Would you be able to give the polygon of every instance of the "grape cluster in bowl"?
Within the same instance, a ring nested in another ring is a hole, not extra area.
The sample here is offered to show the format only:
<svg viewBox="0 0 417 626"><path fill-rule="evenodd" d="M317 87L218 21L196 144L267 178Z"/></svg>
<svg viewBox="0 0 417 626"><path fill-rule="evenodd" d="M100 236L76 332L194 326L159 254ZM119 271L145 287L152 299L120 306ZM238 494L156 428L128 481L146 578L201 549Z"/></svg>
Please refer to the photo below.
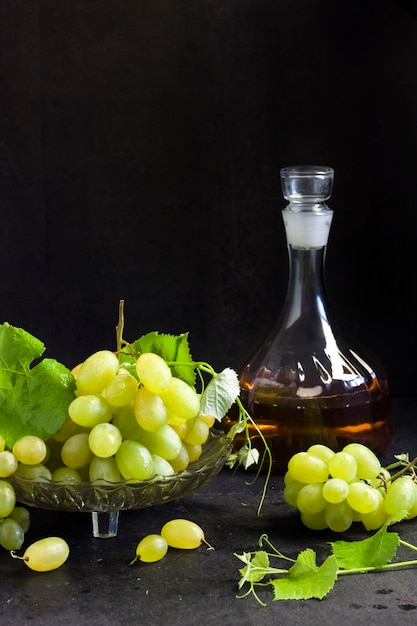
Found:
<svg viewBox="0 0 417 626"><path fill-rule="evenodd" d="M222 431L214 429L215 417L201 414L200 396L195 388L173 374L164 359L155 353L142 353L135 361L136 376L110 350L101 350L91 355L73 370L76 386L74 397L68 408L68 415L59 431L45 441L34 435L26 435L18 439L10 449L6 449L4 439L0 449L0 545L9 550L20 550L29 524L29 511L20 504L50 509L98 513L151 506L185 496L208 482L221 470L231 451L231 442Z"/></svg>

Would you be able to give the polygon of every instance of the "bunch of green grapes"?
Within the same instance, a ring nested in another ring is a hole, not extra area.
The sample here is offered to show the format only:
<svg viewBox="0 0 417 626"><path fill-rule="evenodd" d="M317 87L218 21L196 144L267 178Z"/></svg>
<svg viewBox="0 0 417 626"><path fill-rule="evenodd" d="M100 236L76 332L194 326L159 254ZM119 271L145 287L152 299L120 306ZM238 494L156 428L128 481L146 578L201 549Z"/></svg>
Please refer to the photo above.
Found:
<svg viewBox="0 0 417 626"><path fill-rule="evenodd" d="M20 438L15 442L11 450L6 448L4 439L0 434L0 546L11 552L12 556L22 560L30 569L40 572L50 571L59 567L66 561L69 555L69 547L66 541L59 537L46 537L35 542L28 546L22 556L16 556L15 551L21 548L30 525L30 511L25 507L17 505L14 487L8 479L20 470L18 468L26 468L27 473L33 470L35 475L48 455L46 443L40 438L32 435L27 435ZM38 474L42 480L41 473Z"/></svg>
<svg viewBox="0 0 417 626"><path fill-rule="evenodd" d="M17 505L15 490L9 479L18 469L21 462L28 466L39 463L45 458L47 451L45 443L42 439L32 436L25 436L16 441L12 450L6 449L4 438L0 434L0 546L7 550L17 550L21 548L30 525L30 511L25 507Z"/></svg>
<svg viewBox="0 0 417 626"><path fill-rule="evenodd" d="M29 478L44 479L72 484L82 482L110 482L146 480L156 475L168 476L183 470L199 458L215 419L210 416L200 416L200 397L196 390L182 380L172 375L170 368L163 358L154 353L142 353L135 362L136 376L120 364L117 356L109 350L102 350L91 355L72 371L76 381L75 396L68 409L68 415L60 430L46 442L47 454L44 460L30 465L27 460L19 462L16 474Z"/></svg>
<svg viewBox="0 0 417 626"><path fill-rule="evenodd" d="M6 449L4 438L0 437L0 546L11 551L20 550L30 523L29 509L17 505L15 490L9 478L13 475L39 481L55 481L68 484L86 482L117 482L124 480L134 482L148 479L156 475L169 476L186 469L191 462L198 460L215 420L212 416L200 415L200 397L196 390L182 380L174 376L165 360L154 353L143 353L135 362L136 376L121 365L117 356L109 350L102 350L91 355L72 371L76 381L75 396L68 409L68 415L60 430L46 441L34 435L26 435L15 442L12 449Z"/></svg>
<svg viewBox="0 0 417 626"><path fill-rule="evenodd" d="M312 445L307 451L298 452L290 458L284 480L284 500L299 510L303 524L310 529L318 530L328 528L336 532L344 532L355 522L361 522L367 530L375 530L383 526L391 516L401 511L405 511L405 519L410 519L417 516L417 487L415 474L412 465L409 472L400 472L393 476L388 469L383 467L375 454L367 446L357 443L347 444L341 451L336 452L321 444Z"/></svg>

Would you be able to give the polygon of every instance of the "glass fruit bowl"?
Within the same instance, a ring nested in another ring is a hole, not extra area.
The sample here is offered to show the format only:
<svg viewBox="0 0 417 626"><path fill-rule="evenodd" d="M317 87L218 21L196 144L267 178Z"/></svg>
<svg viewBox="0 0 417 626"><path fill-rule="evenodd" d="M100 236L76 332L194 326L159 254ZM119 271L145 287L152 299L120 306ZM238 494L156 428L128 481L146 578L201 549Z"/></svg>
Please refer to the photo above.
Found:
<svg viewBox="0 0 417 626"><path fill-rule="evenodd" d="M188 495L211 481L222 469L231 451L232 442L223 432L212 430L199 459L189 464L188 468L171 476L156 476L144 481L110 483L105 481L85 482L74 484L48 480L33 480L14 474L9 480L13 484L16 494L16 498L21 504L44 509L72 512L86 512L92 514L93 533L94 537L113 537L117 535L120 510L139 509L159 505Z"/></svg>

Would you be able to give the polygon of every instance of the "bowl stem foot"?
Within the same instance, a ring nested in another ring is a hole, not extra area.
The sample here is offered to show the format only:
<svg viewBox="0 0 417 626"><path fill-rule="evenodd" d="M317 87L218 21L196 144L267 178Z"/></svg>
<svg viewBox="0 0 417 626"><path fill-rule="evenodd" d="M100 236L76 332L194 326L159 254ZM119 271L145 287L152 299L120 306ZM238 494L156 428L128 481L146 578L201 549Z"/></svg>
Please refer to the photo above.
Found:
<svg viewBox="0 0 417 626"><path fill-rule="evenodd" d="M117 536L119 516L119 512L117 509L116 511L102 512L92 512L92 516L93 536L100 538L109 538Z"/></svg>

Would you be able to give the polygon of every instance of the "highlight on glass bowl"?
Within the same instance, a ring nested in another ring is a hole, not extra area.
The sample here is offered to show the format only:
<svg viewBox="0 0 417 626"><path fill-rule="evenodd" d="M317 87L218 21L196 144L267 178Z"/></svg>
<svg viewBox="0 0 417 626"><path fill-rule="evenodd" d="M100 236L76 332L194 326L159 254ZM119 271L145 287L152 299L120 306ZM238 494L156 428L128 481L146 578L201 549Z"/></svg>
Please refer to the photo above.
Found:
<svg viewBox="0 0 417 626"><path fill-rule="evenodd" d="M94 537L116 536L120 511L149 507L187 496L213 479L227 462L231 465L233 433L225 434L220 423L239 396L238 375L229 367L217 374L208 363L191 359L187 333L176 336L151 332L128 344L123 338L123 311L119 309L119 322L116 328L117 350L104 349L93 353L71 370L54 359L41 358L46 346L29 333L6 322L0 325L0 353L2 357L0 396L0 489L4 488L6 505L0 508L0 517L17 519L22 505L47 509L91 513ZM239 428L246 425L244 414Z"/></svg>

